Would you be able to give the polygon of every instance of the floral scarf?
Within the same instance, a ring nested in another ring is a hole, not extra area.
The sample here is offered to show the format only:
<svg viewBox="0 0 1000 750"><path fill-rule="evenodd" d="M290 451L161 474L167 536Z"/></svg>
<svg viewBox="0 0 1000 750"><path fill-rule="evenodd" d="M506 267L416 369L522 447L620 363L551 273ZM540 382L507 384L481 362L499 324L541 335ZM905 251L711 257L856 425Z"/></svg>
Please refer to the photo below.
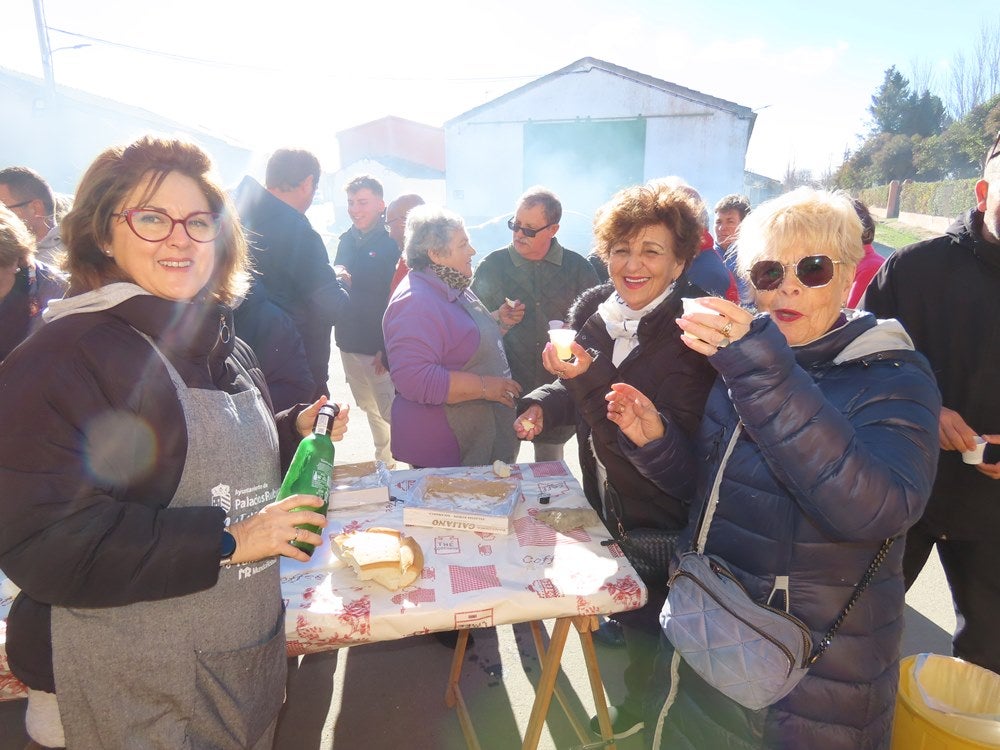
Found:
<svg viewBox="0 0 1000 750"><path fill-rule="evenodd" d="M471 278L466 276L458 271L449 267L431 262L428 266L429 270L437 276L451 288L455 289L462 292L470 286L471 282Z"/></svg>

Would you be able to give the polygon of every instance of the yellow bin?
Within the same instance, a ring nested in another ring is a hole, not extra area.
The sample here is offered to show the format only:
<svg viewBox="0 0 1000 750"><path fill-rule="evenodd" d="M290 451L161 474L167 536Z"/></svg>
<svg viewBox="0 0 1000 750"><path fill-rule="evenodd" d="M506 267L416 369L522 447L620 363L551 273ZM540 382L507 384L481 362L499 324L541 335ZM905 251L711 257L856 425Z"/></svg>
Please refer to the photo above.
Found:
<svg viewBox="0 0 1000 750"><path fill-rule="evenodd" d="M931 654L920 654L904 658L900 664L900 680L895 712L893 732L891 750L978 750L988 748L1000 748L1000 675L957 658Z"/></svg>

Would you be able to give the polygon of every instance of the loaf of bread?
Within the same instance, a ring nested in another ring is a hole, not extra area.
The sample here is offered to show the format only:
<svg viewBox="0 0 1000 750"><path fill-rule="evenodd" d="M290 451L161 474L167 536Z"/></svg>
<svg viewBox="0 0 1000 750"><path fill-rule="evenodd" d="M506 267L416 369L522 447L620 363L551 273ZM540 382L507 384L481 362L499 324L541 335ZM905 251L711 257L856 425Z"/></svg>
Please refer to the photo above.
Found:
<svg viewBox="0 0 1000 750"><path fill-rule="evenodd" d="M352 567L360 580L371 580L392 591L409 586L417 580L423 568L424 560L421 548L415 540L395 529L380 527L373 527L368 529L340 534L334 538L338 555Z"/></svg>

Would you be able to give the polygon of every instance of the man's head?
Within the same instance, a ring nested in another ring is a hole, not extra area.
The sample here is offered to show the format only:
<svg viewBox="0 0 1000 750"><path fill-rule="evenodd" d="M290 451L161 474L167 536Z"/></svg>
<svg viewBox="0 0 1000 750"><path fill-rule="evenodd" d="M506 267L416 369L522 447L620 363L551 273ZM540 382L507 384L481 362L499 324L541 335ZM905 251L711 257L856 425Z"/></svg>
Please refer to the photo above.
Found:
<svg viewBox="0 0 1000 750"><path fill-rule="evenodd" d="M724 250L728 250L735 240L740 224L750 211L750 202L746 196L738 194L730 194L721 199L715 206L716 221L715 219L716 241Z"/></svg>
<svg viewBox="0 0 1000 750"><path fill-rule="evenodd" d="M977 209L984 213L983 226L983 239L994 244L1000 244L1000 132L998 132L996 141L986 155L983 177L975 186L975 191L977 202Z"/></svg>
<svg viewBox="0 0 1000 750"><path fill-rule="evenodd" d="M265 185L269 192L301 213L305 213L311 205L317 189L321 171L318 158L309 151L298 149L279 149L273 153L267 163L265 179Z"/></svg>
<svg viewBox="0 0 1000 750"><path fill-rule="evenodd" d="M558 231L562 213L562 207L559 198L551 191L540 186L536 186L529 189L519 198L513 219L507 223L513 233L513 245L517 253L528 260L540 260L547 254L552 240Z"/></svg>
<svg viewBox="0 0 1000 750"><path fill-rule="evenodd" d="M387 206L385 213L385 221L389 234L396 242L402 250L407 215L412 208L426 203L418 194L405 194L398 197Z"/></svg>
<svg viewBox="0 0 1000 750"><path fill-rule="evenodd" d="M51 189L45 180L31 169L19 166L12 166L0 171L0 201L16 215L20 218L38 240L42 239L55 224L54 213L54 197Z"/></svg>
<svg viewBox="0 0 1000 750"><path fill-rule="evenodd" d="M348 197L348 213L355 228L363 234L373 230L382 219L382 215L386 208L383 197L384 193L382 184L376 178L369 175L362 175L354 178L344 187Z"/></svg>

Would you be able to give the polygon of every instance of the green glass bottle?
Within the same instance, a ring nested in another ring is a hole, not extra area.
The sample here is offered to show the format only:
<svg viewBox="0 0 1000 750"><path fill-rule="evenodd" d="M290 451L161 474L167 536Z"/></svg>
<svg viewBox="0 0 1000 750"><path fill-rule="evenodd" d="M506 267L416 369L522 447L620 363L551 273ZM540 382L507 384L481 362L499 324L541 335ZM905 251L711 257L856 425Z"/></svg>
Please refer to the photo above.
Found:
<svg viewBox="0 0 1000 750"><path fill-rule="evenodd" d="M279 489L277 501L295 494L305 494L319 496L323 501L322 507L302 506L292 509L292 512L300 510L309 510L325 515L328 507L328 493L333 469L335 452L330 436L332 424L339 412L339 407L333 403L327 403L320 408L312 434L302 439ZM291 543L311 556L315 545L300 541L292 541ZM321 534L321 528L310 524L303 524L297 527Z"/></svg>

